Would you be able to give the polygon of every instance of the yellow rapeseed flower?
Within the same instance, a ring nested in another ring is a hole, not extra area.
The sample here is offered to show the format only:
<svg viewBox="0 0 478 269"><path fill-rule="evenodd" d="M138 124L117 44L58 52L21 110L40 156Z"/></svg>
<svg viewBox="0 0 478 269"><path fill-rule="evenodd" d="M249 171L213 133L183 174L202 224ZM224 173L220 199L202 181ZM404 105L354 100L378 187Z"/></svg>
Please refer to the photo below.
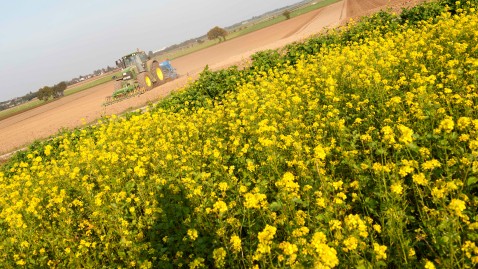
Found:
<svg viewBox="0 0 478 269"><path fill-rule="evenodd" d="M452 118L451 117L447 117L441 121L439 125L440 130L442 130L447 133L450 133L454 128L454 122Z"/></svg>
<svg viewBox="0 0 478 269"><path fill-rule="evenodd" d="M217 268L223 268L225 264L226 251L222 247L213 250L213 255L214 263Z"/></svg>
<svg viewBox="0 0 478 269"><path fill-rule="evenodd" d="M373 245L375 254L377 260L386 260L387 258L387 253L386 255L387 247L387 246L377 244L379 243L374 243Z"/></svg>
<svg viewBox="0 0 478 269"><path fill-rule="evenodd" d="M223 201L216 201L218 202L214 203L213 207L215 212L220 213L218 214L222 214L225 213L228 209L227 204Z"/></svg>
<svg viewBox="0 0 478 269"><path fill-rule="evenodd" d="M428 185L428 181L423 173L418 173L420 174L414 174L412 177L413 182L419 185L424 186Z"/></svg>
<svg viewBox="0 0 478 269"><path fill-rule="evenodd" d="M460 217L464 216L463 215L462 211L466 209L466 205L465 202L459 199L452 199L449 205L448 206L449 210L454 214Z"/></svg>
<svg viewBox="0 0 478 269"><path fill-rule="evenodd" d="M355 250L357 248L359 241L356 237L352 236L351 236L347 238L343 241L344 248L343 246L343 249L346 253L347 252Z"/></svg>
<svg viewBox="0 0 478 269"><path fill-rule="evenodd" d="M197 230L193 229L188 229L187 234L192 241L196 240L198 236L198 234Z"/></svg>
<svg viewBox="0 0 478 269"><path fill-rule="evenodd" d="M401 195L403 192L403 188L401 183L399 182L395 182L395 183L391 185L390 189L392 193L394 193L398 195Z"/></svg>
<svg viewBox="0 0 478 269"><path fill-rule="evenodd" d="M241 251L242 247L242 242L239 236L235 235L233 235L232 237L231 235L230 243L232 247L233 252L237 253L237 252Z"/></svg>

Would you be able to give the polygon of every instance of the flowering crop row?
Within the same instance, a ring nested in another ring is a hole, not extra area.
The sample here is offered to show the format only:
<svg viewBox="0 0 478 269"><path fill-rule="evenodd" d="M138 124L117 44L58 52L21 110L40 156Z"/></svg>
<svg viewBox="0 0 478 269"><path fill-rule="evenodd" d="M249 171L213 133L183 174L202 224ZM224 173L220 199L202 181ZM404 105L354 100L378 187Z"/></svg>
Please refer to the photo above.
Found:
<svg viewBox="0 0 478 269"><path fill-rule="evenodd" d="M455 15L443 14L436 23L424 22L418 27L404 26L394 33L378 29L370 33L368 38L354 43L324 47L317 55L301 56L295 65L286 64L264 71L257 71L253 81L242 84L218 103L210 99L208 108L184 109L175 113L162 109L131 115L127 118L112 117L89 129L63 134L41 149L27 153L25 159L10 165L8 170L0 173L0 264L5 268L19 267L88 268L114 267L149 268L249 268L418 267L471 268L478 264L477 174L478 170L478 92L478 15L472 9Z"/></svg>

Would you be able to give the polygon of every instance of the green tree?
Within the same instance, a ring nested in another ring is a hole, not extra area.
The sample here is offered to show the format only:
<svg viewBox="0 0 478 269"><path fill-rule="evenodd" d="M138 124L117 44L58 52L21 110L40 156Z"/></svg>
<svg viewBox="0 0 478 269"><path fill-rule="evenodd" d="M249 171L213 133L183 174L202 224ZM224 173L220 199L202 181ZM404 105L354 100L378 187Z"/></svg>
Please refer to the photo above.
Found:
<svg viewBox="0 0 478 269"><path fill-rule="evenodd" d="M54 99L64 96L64 92L67 87L67 83L65 82L60 82L52 87L46 86L38 90L36 94L39 100L46 101L53 97Z"/></svg>
<svg viewBox="0 0 478 269"><path fill-rule="evenodd" d="M64 96L64 91L67 87L67 83L65 82L61 82L52 87L52 94L54 98L58 98Z"/></svg>
<svg viewBox="0 0 478 269"><path fill-rule="evenodd" d="M282 16L285 16L287 20L290 19L291 15L291 12L289 10L285 10L282 14L284 15Z"/></svg>
<svg viewBox="0 0 478 269"><path fill-rule="evenodd" d="M53 95L53 89L47 86L44 87L38 90L38 92L37 96L39 100L46 101L52 97Z"/></svg>
<svg viewBox="0 0 478 269"><path fill-rule="evenodd" d="M217 38L218 38L220 42L222 37L223 41L225 41L228 33L226 30L217 26L213 28L207 33L207 36L209 40L213 40Z"/></svg>

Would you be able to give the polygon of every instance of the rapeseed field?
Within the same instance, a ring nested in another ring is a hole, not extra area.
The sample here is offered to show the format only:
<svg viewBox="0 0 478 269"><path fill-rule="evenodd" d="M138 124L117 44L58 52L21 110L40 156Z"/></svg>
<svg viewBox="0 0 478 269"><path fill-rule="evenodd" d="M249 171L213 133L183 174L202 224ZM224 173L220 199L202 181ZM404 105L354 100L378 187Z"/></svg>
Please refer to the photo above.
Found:
<svg viewBox="0 0 478 269"><path fill-rule="evenodd" d="M472 268L478 265L478 177L478 13L472 8L443 14L434 20L424 21L415 26L405 24L390 32L386 25L366 33L366 38L346 44L325 46L317 54L300 56L296 64L284 63L268 70L255 72L252 80L239 82L236 91L228 93L220 100L209 99L209 106L173 111L157 108L123 117L113 116L88 129L67 132L38 148L25 153L25 158L5 167L0 174L0 268L343 268L347 267L370 268Z"/></svg>

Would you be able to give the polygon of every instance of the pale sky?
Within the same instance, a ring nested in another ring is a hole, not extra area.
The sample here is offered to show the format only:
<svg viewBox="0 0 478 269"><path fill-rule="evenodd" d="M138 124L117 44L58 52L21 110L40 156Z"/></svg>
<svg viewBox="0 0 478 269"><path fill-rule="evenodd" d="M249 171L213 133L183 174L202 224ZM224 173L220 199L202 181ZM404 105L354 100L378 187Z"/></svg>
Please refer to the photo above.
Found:
<svg viewBox="0 0 478 269"><path fill-rule="evenodd" d="M108 66L115 66L115 60L139 48L147 52L152 51L206 34L208 30L215 26L226 27L272 10L300 2L300 0L173 0L83 0L0 0L0 101L22 96L31 91L33 92L44 86L52 86L57 83L90 73L95 70Z"/></svg>

